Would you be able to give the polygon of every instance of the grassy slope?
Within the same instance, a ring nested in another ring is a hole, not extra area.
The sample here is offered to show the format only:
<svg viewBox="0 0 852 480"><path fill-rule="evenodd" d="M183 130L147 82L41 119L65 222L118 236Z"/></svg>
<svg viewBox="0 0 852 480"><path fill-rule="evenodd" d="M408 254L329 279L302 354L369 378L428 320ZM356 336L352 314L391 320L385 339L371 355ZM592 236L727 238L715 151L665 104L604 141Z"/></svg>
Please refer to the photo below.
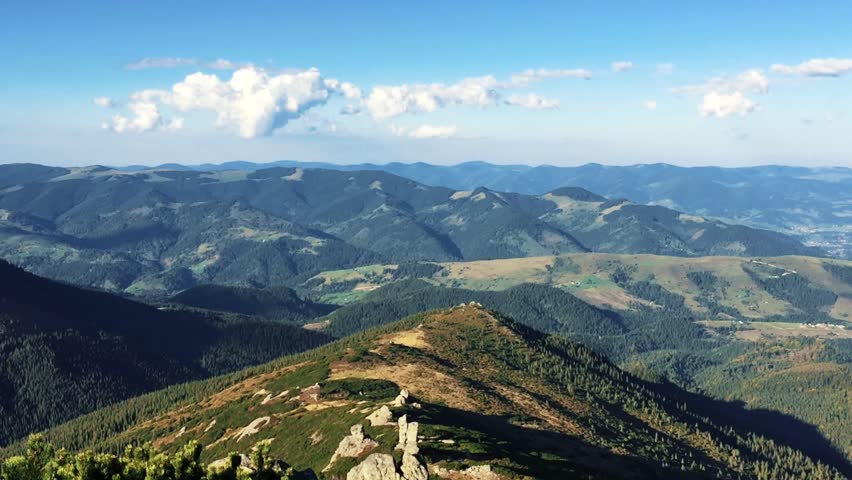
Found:
<svg viewBox="0 0 852 480"><path fill-rule="evenodd" d="M421 453L429 463L455 468L488 463L509 478L551 478L572 474L580 478L644 478L705 476L719 478L755 475L758 463L772 461L765 451L795 459L790 466L814 473L808 459L782 447L715 424L689 410L690 405L664 397L651 386L618 369L584 347L539 334L478 307L466 306L420 315L343 340L317 350L232 375L148 395L71 422L50 434L55 441L77 447L124 410L136 416L127 428L97 437L96 446L116 449L131 441L151 440L165 449L176 449L192 439L207 444L203 457L208 460L221 457L231 450L246 450L261 440L271 439L272 453L300 468L322 469L350 425L361 422L368 413L392 399L399 387L407 388L422 406L393 409L421 423ZM369 435L381 443L377 450L391 452L397 436L393 427L365 427ZM239 431L261 417L270 419L255 432L239 439ZM349 460L336 464L329 474L344 473L355 461Z"/></svg>
<svg viewBox="0 0 852 480"><path fill-rule="evenodd" d="M756 319L785 314L794 310L790 304L770 294L745 272L752 259L735 257L709 257L687 258L650 255L626 255L589 253L562 255L558 257L538 257L481 261L440 263L444 270L429 276L427 280L442 285L481 290L503 290L522 283L541 283L565 289L582 299L597 306L622 310L638 300L611 281L611 274L619 265L636 266L634 278L639 279L653 275L655 281L668 290L684 297L689 307L700 314L707 311L696 300L702 291L686 276L691 271L709 271L728 283L720 299L720 304L734 308L744 316ZM395 266L378 266L319 273L311 284L314 291L320 293L325 301L347 303L356 300L373 289L393 281L392 272ZM812 283L835 293L840 296L830 315L839 320L847 320L852 317L852 286L837 279L823 268L822 263L829 260L810 257L789 256L757 259L804 276ZM852 267L852 262L830 260L835 263Z"/></svg>

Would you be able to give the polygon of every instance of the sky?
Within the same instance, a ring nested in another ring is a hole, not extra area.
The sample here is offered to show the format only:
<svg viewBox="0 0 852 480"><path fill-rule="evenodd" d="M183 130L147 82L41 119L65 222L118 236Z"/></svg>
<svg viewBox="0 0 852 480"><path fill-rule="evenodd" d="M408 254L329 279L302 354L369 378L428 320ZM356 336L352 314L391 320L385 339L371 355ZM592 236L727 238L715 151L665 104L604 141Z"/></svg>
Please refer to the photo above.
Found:
<svg viewBox="0 0 852 480"><path fill-rule="evenodd" d="M396 2L213 2L7 1L0 3L0 163L30 162L54 165L109 165L294 160L346 163L425 162L444 165L476 160L507 164L656 163L732 166L766 164L852 167L852 1L584 2Z"/></svg>

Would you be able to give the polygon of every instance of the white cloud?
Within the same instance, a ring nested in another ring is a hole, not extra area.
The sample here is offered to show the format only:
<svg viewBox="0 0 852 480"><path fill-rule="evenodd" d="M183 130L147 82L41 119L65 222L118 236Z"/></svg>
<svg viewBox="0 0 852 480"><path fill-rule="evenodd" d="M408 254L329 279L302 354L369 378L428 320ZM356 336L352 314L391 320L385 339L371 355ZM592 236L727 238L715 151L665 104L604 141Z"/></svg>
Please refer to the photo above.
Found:
<svg viewBox="0 0 852 480"><path fill-rule="evenodd" d="M611 63L611 68L613 72L623 72L631 70L633 67L633 63L629 61L620 61Z"/></svg>
<svg viewBox="0 0 852 480"><path fill-rule="evenodd" d="M735 76L720 76L712 78L703 84L691 85L676 88L672 90L674 93L692 95L705 95L711 92L717 92L731 94L736 92L747 93L764 94L768 93L770 83L768 78L761 70L755 69L751 69L742 72Z"/></svg>
<svg viewBox="0 0 852 480"><path fill-rule="evenodd" d="M339 113L342 115L357 115L361 112L361 108L359 106L352 104L345 104L341 109Z"/></svg>
<svg viewBox="0 0 852 480"><path fill-rule="evenodd" d="M519 106L530 109L554 109L558 108L559 104L558 100L542 97L533 93L530 93L526 95L511 95L504 100L505 105Z"/></svg>
<svg viewBox="0 0 852 480"><path fill-rule="evenodd" d="M549 78L564 78L569 77L573 78L590 79L592 74L589 70L583 69L549 69L542 68L538 69L528 69L512 75L509 82L513 86L526 86L533 82Z"/></svg>
<svg viewBox="0 0 852 480"><path fill-rule="evenodd" d="M675 69L675 65L671 63L661 63L656 65L656 73L659 75L671 75Z"/></svg>
<svg viewBox="0 0 852 480"><path fill-rule="evenodd" d="M324 82L326 86L332 90L341 94L349 99L360 99L362 96L362 92L360 88L353 84L348 82L344 82L334 79L325 79Z"/></svg>
<svg viewBox="0 0 852 480"><path fill-rule="evenodd" d="M196 58L174 57L148 57L126 64L124 68L128 70L140 70L162 68L193 67L200 67L219 70L234 70L250 66L250 64L233 62L225 59L218 59L208 62L204 62Z"/></svg>
<svg viewBox="0 0 852 480"><path fill-rule="evenodd" d="M812 59L796 65L773 64L770 69L775 72L789 74L796 74L813 77L819 77L823 76L836 77L848 72L852 71L852 59L826 58L820 59Z"/></svg>
<svg viewBox="0 0 852 480"><path fill-rule="evenodd" d="M644 102L644 107L649 110L653 111L657 109L657 101L655 100L649 100Z"/></svg>
<svg viewBox="0 0 852 480"><path fill-rule="evenodd" d="M758 104L747 98L740 92L736 92L729 94L716 92L714 91L704 95L702 102L698 107L699 114L706 117L713 116L721 118L733 115L737 115L744 116L754 111Z"/></svg>
<svg viewBox="0 0 852 480"><path fill-rule="evenodd" d="M426 124L419 127L408 133L408 136L414 138L448 138L456 135L457 131L457 126L435 126Z"/></svg>
<svg viewBox="0 0 852 480"><path fill-rule="evenodd" d="M406 113L424 113L433 112L448 105L462 105L484 107L495 105L499 97L497 91L498 81L492 76L466 78L457 83L449 85L437 83L429 84L405 84L397 86L377 86L373 88L364 103L367 108L375 119L380 120L397 116Z"/></svg>
<svg viewBox="0 0 852 480"><path fill-rule="evenodd" d="M187 76L168 90L146 90L133 94L129 108L133 114L132 120L119 116L114 117L112 129L117 132L152 130L162 125L157 105L164 105L180 111L207 111L216 113L216 126L235 129L240 136L247 138L267 135L316 106L325 104L332 95L353 95L361 91L353 85L332 79L323 79L318 69L312 69L274 75L261 68L245 67L234 72L229 80L221 80L216 74L195 73Z"/></svg>
<svg viewBox="0 0 852 480"><path fill-rule="evenodd" d="M170 131L174 131L182 129L184 125L184 119L182 118L174 118L165 126L166 130Z"/></svg>
<svg viewBox="0 0 852 480"><path fill-rule="evenodd" d="M103 96L93 98L93 102L97 105L101 107L108 108L112 108L116 106L116 102L112 99L108 97Z"/></svg>
<svg viewBox="0 0 852 480"><path fill-rule="evenodd" d="M128 107L133 115L131 119L122 115L114 115L112 118L112 124L105 127L116 133L137 132L143 132L153 130L161 126L163 121L157 105L145 95L134 94Z"/></svg>
<svg viewBox="0 0 852 480"><path fill-rule="evenodd" d="M733 115L743 116L752 112L757 108L758 104L744 95L749 94L765 94L769 92L770 82L768 78L760 69L750 69L733 76L721 76L712 78L703 84L685 86L673 89L674 93L702 97L702 101L698 106L699 113L704 117L715 116L721 118Z"/></svg>

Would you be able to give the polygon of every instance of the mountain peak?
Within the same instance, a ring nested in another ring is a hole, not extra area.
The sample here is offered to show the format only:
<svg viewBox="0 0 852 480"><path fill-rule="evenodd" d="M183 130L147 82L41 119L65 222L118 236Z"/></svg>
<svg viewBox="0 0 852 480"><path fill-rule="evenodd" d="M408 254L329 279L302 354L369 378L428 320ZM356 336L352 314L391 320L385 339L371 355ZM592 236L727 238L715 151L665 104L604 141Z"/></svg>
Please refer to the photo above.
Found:
<svg viewBox="0 0 852 480"><path fill-rule="evenodd" d="M562 187L548 192L551 196L566 197L575 200L585 202L603 202L607 201L607 198L582 188L578 187Z"/></svg>
<svg viewBox="0 0 852 480"><path fill-rule="evenodd" d="M712 472L718 478L737 478L737 471L725 460L734 454L747 470L770 455L734 438L729 431L685 410L685 405L671 401L587 348L567 340L538 333L472 301L447 309L430 311L350 337L303 355L282 359L245 372L191 386L186 405L174 404L171 411L138 420L123 432L99 442L107 448L147 439L166 451L181 451L191 440L205 445L201 459L212 461L263 443L273 456L284 459L299 471L323 471L327 478L343 478L351 469L365 469L380 456L392 467L394 449L405 443L406 453L412 444L405 437L413 431L418 441L412 445L419 462L432 473L474 466L499 473L498 478L553 478L571 476L586 478L693 478ZM150 412L145 404L161 402L163 394L152 394L127 407ZM98 418L85 419L95 429ZM674 460L689 457L690 464ZM640 457L626 451L642 452Z"/></svg>

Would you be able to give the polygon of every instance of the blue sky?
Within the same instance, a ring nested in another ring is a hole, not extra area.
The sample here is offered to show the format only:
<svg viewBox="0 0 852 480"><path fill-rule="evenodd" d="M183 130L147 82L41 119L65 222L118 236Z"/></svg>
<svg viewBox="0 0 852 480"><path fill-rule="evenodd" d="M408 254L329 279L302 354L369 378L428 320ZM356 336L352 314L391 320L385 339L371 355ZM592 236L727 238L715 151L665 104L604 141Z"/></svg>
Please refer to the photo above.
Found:
<svg viewBox="0 0 852 480"><path fill-rule="evenodd" d="M5 67L0 82L0 162L26 161L68 165L299 159L348 163L402 161L578 164L588 162L623 164L661 161L689 165L801 164L852 166L852 42L850 2L533 2L511 5L494 2L432 2L415 7L395 2L249 2L11 2L0 5L0 52Z"/></svg>

